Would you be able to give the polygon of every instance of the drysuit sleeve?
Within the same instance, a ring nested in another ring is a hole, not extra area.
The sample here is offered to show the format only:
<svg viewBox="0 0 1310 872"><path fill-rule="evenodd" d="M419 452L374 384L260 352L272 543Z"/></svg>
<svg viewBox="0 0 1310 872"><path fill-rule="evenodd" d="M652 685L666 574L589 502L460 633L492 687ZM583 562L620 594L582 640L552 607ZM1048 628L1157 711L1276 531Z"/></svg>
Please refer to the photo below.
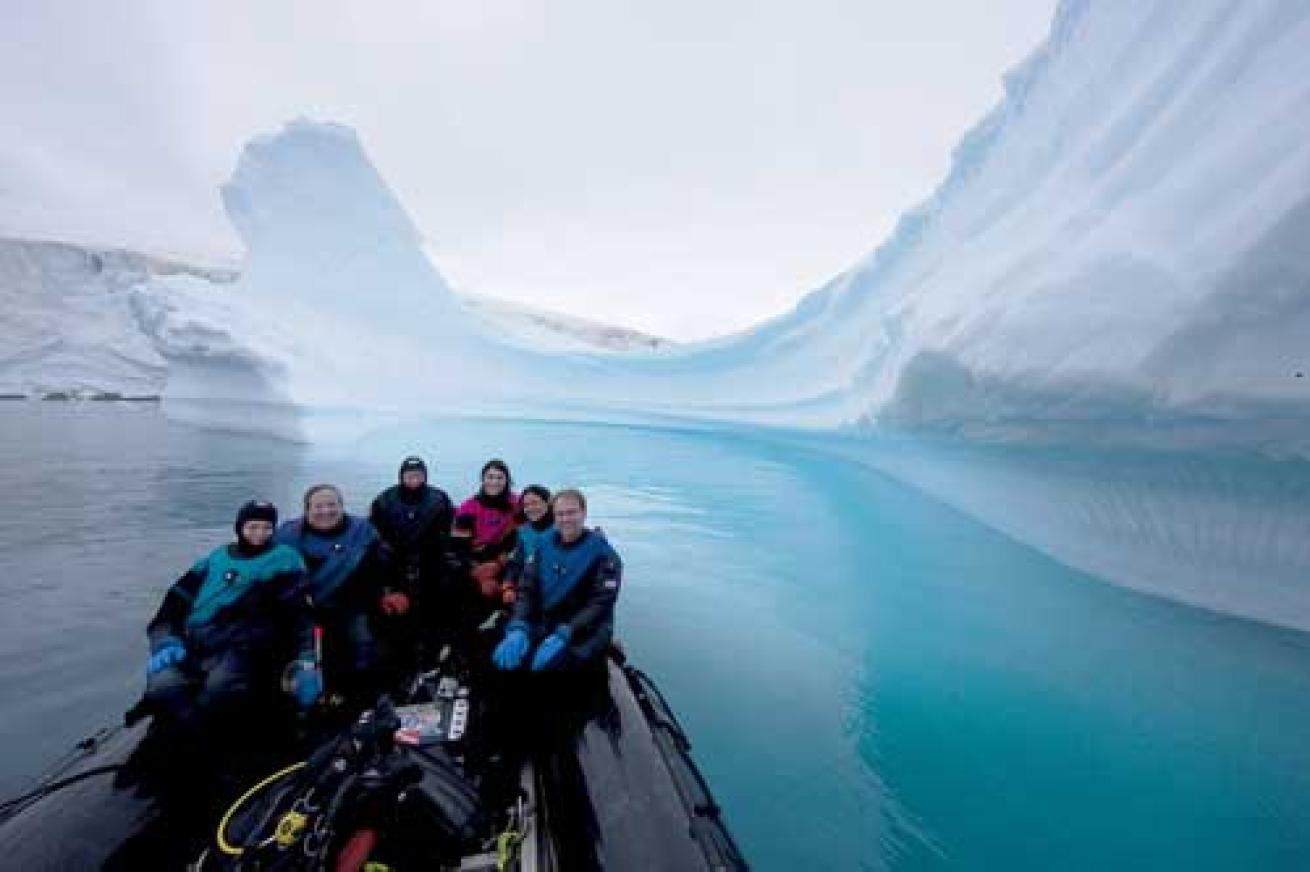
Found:
<svg viewBox="0 0 1310 872"><path fill-rule="evenodd" d="M452 522L452 534L458 536L466 536L472 539L476 526L476 517L474 513L465 506L462 506L459 511L455 513Z"/></svg>
<svg viewBox="0 0 1310 872"><path fill-rule="evenodd" d="M277 592L277 604L282 612L283 623L294 638L295 650L301 659L312 659L314 650L313 630L314 624L312 607L306 570L303 563L297 567L281 572L265 583Z"/></svg>
<svg viewBox="0 0 1310 872"><path fill-rule="evenodd" d="M195 564L173 584L166 594L154 617L147 626L147 635L152 644L168 636L182 637L186 620L208 572L208 559L204 558Z"/></svg>
<svg viewBox="0 0 1310 872"><path fill-rule="evenodd" d="M396 570L396 563L389 547L380 538L373 541L352 578L348 599L355 610L369 612L376 610L378 599L388 590L400 590Z"/></svg>
<svg viewBox="0 0 1310 872"><path fill-rule="evenodd" d="M540 562L535 552L524 563L518 581L518 591L511 615L511 622L519 622L531 627L539 624L541 595L540 572Z"/></svg>
<svg viewBox="0 0 1310 872"><path fill-rule="evenodd" d="M510 556L517 547L520 539L515 525L509 529L498 541L497 552L496 556L504 562L509 560Z"/></svg>
<svg viewBox="0 0 1310 872"><path fill-rule="evenodd" d="M589 586L581 607L568 622L573 638L602 638L607 645L612 633L615 606L621 585L622 573L622 564L618 554L607 546L597 558L582 583Z"/></svg>
<svg viewBox="0 0 1310 872"><path fill-rule="evenodd" d="M380 538L371 545L364 562L369 565L369 569L377 578L381 587L387 590L396 589L398 584L403 580L399 571L400 561L397 554L397 550L385 539Z"/></svg>
<svg viewBox="0 0 1310 872"><path fill-rule="evenodd" d="M504 578L507 583L518 585L525 569L526 559L526 547L520 536L514 547L509 554L505 566Z"/></svg>
<svg viewBox="0 0 1310 872"><path fill-rule="evenodd" d="M429 527L434 533L444 537L449 537L454 521L454 508L449 499L443 492L438 491L439 504L433 512Z"/></svg>
<svg viewBox="0 0 1310 872"><path fill-rule="evenodd" d="M466 574L469 568L463 555L466 551L453 540L454 508L443 492L440 497L440 505L434 510L432 518L426 529L425 546L429 563L448 578L459 578Z"/></svg>
<svg viewBox="0 0 1310 872"><path fill-rule="evenodd" d="M379 533L384 540L391 538L391 534L387 527L387 517L383 507L383 497L380 495L371 502L369 517L369 521Z"/></svg>

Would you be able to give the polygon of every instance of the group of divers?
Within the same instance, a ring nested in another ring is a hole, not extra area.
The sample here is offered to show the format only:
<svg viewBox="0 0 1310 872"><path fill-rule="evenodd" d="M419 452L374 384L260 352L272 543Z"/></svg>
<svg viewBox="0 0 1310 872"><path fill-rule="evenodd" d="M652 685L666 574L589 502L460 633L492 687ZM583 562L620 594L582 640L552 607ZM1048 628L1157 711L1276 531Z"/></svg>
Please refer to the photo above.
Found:
<svg viewBox="0 0 1310 872"><path fill-rule="evenodd" d="M282 523L272 502L248 501L235 513L234 538L198 560L168 589L149 624L145 692L120 725L77 746L83 756L23 796L0 803L0 852L21 868L324 870L494 869L509 872L615 869L740 870L746 867L690 754L686 736L653 682L629 662L613 636L623 563L601 529L588 527L584 493L533 485L516 492L508 465L496 458L483 464L479 490L457 507L430 481L424 460L410 456L401 463L397 483L376 495L367 517L347 513L340 488L322 483L305 491L302 516Z"/></svg>
<svg viewBox="0 0 1310 872"><path fill-rule="evenodd" d="M172 723L178 735L209 749L251 746L250 728L268 733L268 718L253 716L285 693L302 712L334 710L353 714L395 686L443 646L453 644L484 662L501 712L513 711L509 740L531 729L531 705L517 705L541 684L581 693L604 676L623 564L603 532L586 527L587 503L582 491L531 485L516 493L508 464L496 458L483 464L479 490L456 508L446 493L429 482L425 461L412 455L401 462L397 482L373 499L367 519L345 511L342 490L331 484L315 484L303 494L303 516L279 524L279 512L269 501L251 501L239 507L234 524L235 540L202 557L171 586L147 628L149 648L143 709Z"/></svg>

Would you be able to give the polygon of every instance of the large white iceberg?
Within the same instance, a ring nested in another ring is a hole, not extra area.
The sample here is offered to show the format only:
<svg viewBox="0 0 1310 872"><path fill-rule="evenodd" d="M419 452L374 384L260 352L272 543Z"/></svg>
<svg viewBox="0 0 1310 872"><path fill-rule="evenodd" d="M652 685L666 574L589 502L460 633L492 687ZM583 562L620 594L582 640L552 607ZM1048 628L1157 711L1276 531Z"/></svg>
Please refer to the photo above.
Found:
<svg viewBox="0 0 1310 872"><path fill-rule="evenodd" d="M947 179L881 246L778 319L714 342L668 348L626 336L622 355L582 350L607 331L566 323L563 331L588 342L556 342L559 323L538 313L509 326L490 306L469 306L451 292L407 215L349 128L300 120L247 146L223 195L226 209L248 252L238 280L228 283L68 248L0 247L0 289L17 287L0 318L0 338L17 337L0 358L0 383L30 388L45 374L106 373L131 390L166 379L165 410L196 422L318 439L356 433L405 415L482 414L760 423L861 436L873 431L1121 446L1231 448L1306 459L1310 451L1310 5L1301 0L1069 1L1059 5L1049 41L1007 78L1006 99L959 144ZM1066 562L1131 587L1262 620L1310 628L1304 464L1238 466L1124 453L1107 465L1037 452L988 453L967 443L899 449L896 440L824 439L819 447L875 464Z"/></svg>
<svg viewBox="0 0 1310 872"><path fill-rule="evenodd" d="M807 428L885 427L977 436L1235 446L1279 453L1310 454L1310 108L1310 6L1298 0L1068 3L1059 5L1049 41L1006 78L1006 99L959 144L950 175L927 202L903 219L889 241L780 318L733 337L658 353L632 355L562 354L513 341L462 307L425 254L417 232L349 129L301 120L248 146L223 194L228 212L250 255L241 279L222 300L184 279L158 282L141 307L173 368L167 395L173 408L203 417L216 409L210 399L273 400L304 410L400 410L419 392L435 410L596 415L651 414L763 422Z"/></svg>
<svg viewBox="0 0 1310 872"><path fill-rule="evenodd" d="M456 302L399 205L348 128L302 121L248 146L224 195L229 212L250 253L246 270L229 290L186 277L153 280L136 298L139 316L171 368L165 403L172 414L229 427L258 427L314 439L355 432L406 413L526 414L618 420L649 416L774 424L785 428L924 433L979 439L1251 451L1310 458L1310 5L1301 0L1067 1L1059 5L1048 42L1006 78L1006 98L959 144L947 179L880 247L777 319L717 342L623 354L563 353L502 329ZM1062 560L1130 587L1261 620L1310 628L1303 465L1277 484L1263 466L1259 488L1228 466L1134 458L1106 468L1041 455L996 457L877 448L858 440L827 440L902 478Z"/></svg>

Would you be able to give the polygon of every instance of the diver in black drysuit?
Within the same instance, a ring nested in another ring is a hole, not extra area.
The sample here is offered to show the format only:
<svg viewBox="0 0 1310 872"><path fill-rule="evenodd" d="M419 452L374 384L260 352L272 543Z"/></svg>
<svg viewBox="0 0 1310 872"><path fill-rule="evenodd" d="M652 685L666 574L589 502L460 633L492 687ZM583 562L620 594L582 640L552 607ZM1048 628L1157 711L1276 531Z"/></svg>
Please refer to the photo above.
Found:
<svg viewBox="0 0 1310 872"><path fill-rule="evenodd" d="M369 519L390 550L395 567L394 585L381 600L381 609L386 617L384 637L392 672L404 673L443 643L451 640L467 596L461 583L468 570L455 551L450 535L455 512L446 492L429 484L427 466L421 458L412 456L403 461L398 472L398 483L384 490L372 501Z"/></svg>

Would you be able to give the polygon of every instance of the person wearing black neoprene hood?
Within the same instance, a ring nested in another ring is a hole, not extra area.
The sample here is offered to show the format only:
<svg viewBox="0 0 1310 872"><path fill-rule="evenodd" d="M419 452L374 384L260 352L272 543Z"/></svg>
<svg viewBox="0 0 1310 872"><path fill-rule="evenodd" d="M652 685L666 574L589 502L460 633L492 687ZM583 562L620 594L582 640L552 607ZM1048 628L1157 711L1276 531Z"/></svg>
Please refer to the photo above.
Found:
<svg viewBox="0 0 1310 872"><path fill-rule="evenodd" d="M279 677L291 659L300 661L294 676L294 693L304 707L314 703L323 684L313 659L313 631L305 564L297 552L272 541L278 511L271 503L252 501L239 508L234 525L236 541L219 547L199 560L170 588L146 630L150 643L145 700L157 714L214 738L236 725L261 701L278 697Z"/></svg>
<svg viewBox="0 0 1310 872"><path fill-rule="evenodd" d="M412 456L405 459L400 466L397 483L382 491L372 502L369 520L390 548L402 583L401 591L410 601L396 606L416 606L415 600L422 599L429 590L436 591L451 583L451 576L461 568L453 554L450 537L455 510L447 493L429 483L427 466L421 458Z"/></svg>
<svg viewBox="0 0 1310 872"><path fill-rule="evenodd" d="M371 504L370 521L390 550L395 567L394 589L383 596L380 607L388 619L391 653L405 662L448 639L467 596L464 586L468 568L456 554L451 541L454 508L446 492L429 483L427 466L421 457L409 456L400 464L397 483L380 493Z"/></svg>

